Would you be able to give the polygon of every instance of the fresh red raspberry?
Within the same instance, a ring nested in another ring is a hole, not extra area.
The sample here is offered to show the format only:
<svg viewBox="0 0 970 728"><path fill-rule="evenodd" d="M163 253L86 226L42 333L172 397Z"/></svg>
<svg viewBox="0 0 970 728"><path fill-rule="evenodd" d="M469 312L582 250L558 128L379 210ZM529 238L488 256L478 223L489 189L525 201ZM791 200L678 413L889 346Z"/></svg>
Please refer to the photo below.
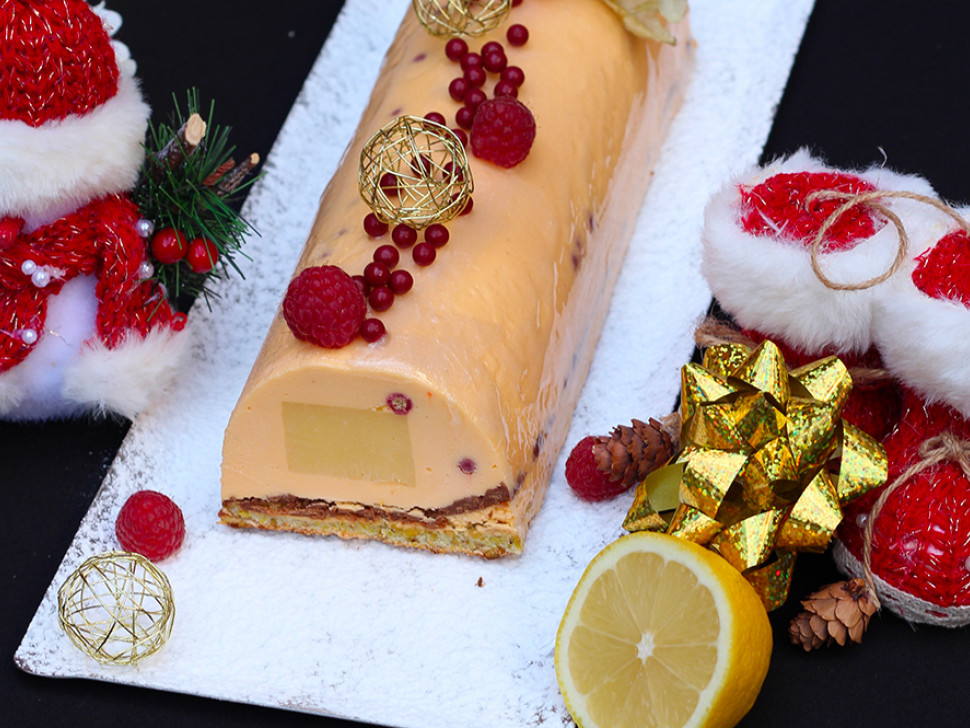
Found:
<svg viewBox="0 0 970 728"><path fill-rule="evenodd" d="M185 525L183 515L179 507L168 497L161 493L150 490L141 490L132 495L122 507L118 515L115 526L116 535L122 547L126 551L138 553L153 561L160 561L174 554L181 547L185 534Z"/></svg>
<svg viewBox="0 0 970 728"><path fill-rule="evenodd" d="M290 329L298 339L329 348L340 348L351 342L359 333L367 311L366 302L360 288L350 275L337 266L326 265L306 268L290 283L283 302L283 315Z"/></svg>
<svg viewBox="0 0 970 728"><path fill-rule="evenodd" d="M522 162L529 153L536 135L536 124L533 115L523 103L512 97L500 97L488 100L479 105L475 113L470 136L471 150L475 156L503 167L510 168Z"/></svg>
<svg viewBox="0 0 970 728"><path fill-rule="evenodd" d="M615 497L627 489L622 481L612 481L607 474L598 469L593 452L593 446L597 439L592 436L587 436L578 442L567 459L565 467L565 473L568 484L580 498L591 502L602 501Z"/></svg>

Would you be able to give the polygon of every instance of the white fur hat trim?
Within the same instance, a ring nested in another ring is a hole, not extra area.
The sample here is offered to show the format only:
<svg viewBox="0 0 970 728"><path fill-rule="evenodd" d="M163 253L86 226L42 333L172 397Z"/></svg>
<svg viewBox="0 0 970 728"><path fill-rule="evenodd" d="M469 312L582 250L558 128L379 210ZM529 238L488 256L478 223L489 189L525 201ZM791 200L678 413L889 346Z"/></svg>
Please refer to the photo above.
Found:
<svg viewBox="0 0 970 728"><path fill-rule="evenodd" d="M756 185L779 173L842 171L826 166L804 149L762 168L756 168L731 180L708 202L703 235L703 271L717 300L740 326L777 338L810 354L827 348L840 352L865 352L872 344L872 303L877 287L854 291L831 290L813 273L809 247L777 237L747 234L740 226L740 187ZM821 254L820 265L829 280L838 283L858 283L877 276L890 269L899 247L898 230L889 222L869 239L861 241L849 250ZM901 217L914 248L924 249L940 229L939 215L923 205L904 199L890 198L879 202ZM931 196L935 194L926 180L876 167L860 172L851 172L881 190L903 190Z"/></svg>

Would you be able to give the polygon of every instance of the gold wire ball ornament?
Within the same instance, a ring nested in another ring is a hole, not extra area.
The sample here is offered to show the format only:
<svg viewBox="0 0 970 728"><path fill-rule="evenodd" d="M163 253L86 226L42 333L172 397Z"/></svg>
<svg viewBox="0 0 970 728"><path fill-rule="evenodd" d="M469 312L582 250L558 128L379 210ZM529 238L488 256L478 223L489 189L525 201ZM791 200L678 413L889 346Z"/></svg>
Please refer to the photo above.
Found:
<svg viewBox="0 0 970 728"><path fill-rule="evenodd" d="M175 613L172 590L168 578L147 559L139 554L124 552L111 552L91 557L78 567L64 583L58 593L59 624L73 643L87 655L104 664L134 664L158 651L166 642L171 634Z"/></svg>
<svg viewBox="0 0 970 728"><path fill-rule="evenodd" d="M444 223L458 216L465 207L473 191L471 170L463 145L457 136L446 126L416 116L400 116L380 129L367 143L361 152L359 172L359 191L364 201L381 220L388 223L405 223L418 230L434 223Z"/></svg>
<svg viewBox="0 0 970 728"><path fill-rule="evenodd" d="M508 16L512 6L512 0L413 0L414 9L419 20L430 34L436 36L480 36L500 26Z"/></svg>

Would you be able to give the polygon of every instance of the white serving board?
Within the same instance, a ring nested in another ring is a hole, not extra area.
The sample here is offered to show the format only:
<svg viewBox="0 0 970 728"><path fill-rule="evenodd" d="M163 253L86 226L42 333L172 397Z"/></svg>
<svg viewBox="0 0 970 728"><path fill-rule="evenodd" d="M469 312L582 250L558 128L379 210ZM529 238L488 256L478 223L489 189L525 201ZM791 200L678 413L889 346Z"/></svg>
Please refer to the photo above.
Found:
<svg viewBox="0 0 970 728"><path fill-rule="evenodd" d="M244 212L262 234L247 245L254 262L243 265L246 278L223 284L211 311L198 305L190 317L197 337L197 354L169 398L137 418L15 654L18 666L35 674L111 681L409 728L449 725L490 728L570 724L556 684L553 655L557 626L571 591L592 556L619 535L631 495L604 504L586 505L572 496L561 473L570 446L587 433L607 433L616 423L669 413L679 387L679 369L693 351L692 330L711 298L699 269L702 211L708 198L726 178L758 161L810 11L813 0L766 0L756 3L691 0L691 22L698 45L696 72L662 153L594 362L545 503L531 530L523 556L493 561L396 549L381 544L235 530L217 524L222 433L307 235L319 198L353 131L407 0L348 0L279 137ZM72 570L90 555L117 548L112 524L127 495L144 487L171 495L185 513L188 537L180 553L160 565L172 581L177 611L173 635L165 649L136 667L102 667L74 648L56 624L56 591Z"/></svg>

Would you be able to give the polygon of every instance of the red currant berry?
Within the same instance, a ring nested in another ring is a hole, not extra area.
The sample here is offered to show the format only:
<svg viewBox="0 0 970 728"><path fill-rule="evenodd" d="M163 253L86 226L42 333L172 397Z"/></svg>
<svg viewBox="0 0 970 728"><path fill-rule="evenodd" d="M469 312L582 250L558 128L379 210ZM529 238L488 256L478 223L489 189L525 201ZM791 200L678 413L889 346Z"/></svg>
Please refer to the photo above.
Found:
<svg viewBox="0 0 970 728"><path fill-rule="evenodd" d="M397 295L401 295L408 292L413 286L413 276L408 271L401 269L392 271L389 281L388 286L393 293Z"/></svg>
<svg viewBox="0 0 970 728"><path fill-rule="evenodd" d="M412 256L415 263L420 266L427 266L432 264L436 257L436 250L434 246L426 242L416 244L412 252Z"/></svg>
<svg viewBox="0 0 970 728"><path fill-rule="evenodd" d="M360 289L361 293L365 296L367 296L370 290L370 285L362 274L358 274L353 276L352 277L353 281L357 284Z"/></svg>
<svg viewBox="0 0 970 728"><path fill-rule="evenodd" d="M491 41L484 44L481 49L480 54L483 58L492 53L504 53L504 48L501 43L495 41Z"/></svg>
<svg viewBox="0 0 970 728"><path fill-rule="evenodd" d="M472 52L466 54L461 58L460 65L462 70L466 72L469 68L482 66L482 58L480 54Z"/></svg>
<svg viewBox="0 0 970 728"><path fill-rule="evenodd" d="M445 53L448 59L455 62L460 61L468 52L468 47L467 42L460 38L453 38L447 42L445 48Z"/></svg>
<svg viewBox="0 0 970 728"><path fill-rule="evenodd" d="M446 227L438 222L428 226L425 232L425 241L437 248L443 247L448 241L450 237L450 233Z"/></svg>
<svg viewBox="0 0 970 728"><path fill-rule="evenodd" d="M500 77L501 81L505 81L513 84L517 86L521 86L524 83L525 77L524 71L518 66L508 66L501 72Z"/></svg>
<svg viewBox="0 0 970 728"><path fill-rule="evenodd" d="M464 102L467 107L473 110L477 109L480 104L487 100L488 96L481 88L476 87L472 88L466 93Z"/></svg>
<svg viewBox="0 0 970 728"><path fill-rule="evenodd" d="M468 141L468 137L467 133L463 130L459 128L450 129L455 135L463 146L467 146Z"/></svg>
<svg viewBox="0 0 970 728"><path fill-rule="evenodd" d="M368 302L372 310L379 312L387 311L392 305L394 301L394 293L386 286L382 285L375 288L371 291L368 297Z"/></svg>
<svg viewBox="0 0 970 728"><path fill-rule="evenodd" d="M469 197L466 202L465 206L461 211L460 215L467 215L472 211L474 204L473 198Z"/></svg>
<svg viewBox="0 0 970 728"><path fill-rule="evenodd" d="M487 54L483 54L483 66L487 71L495 73L501 72L506 67L508 62L504 52L492 52Z"/></svg>
<svg viewBox="0 0 970 728"><path fill-rule="evenodd" d="M453 100L460 102L464 100L464 97L469 87L467 80L463 77L458 77L451 81L448 88L449 94Z"/></svg>
<svg viewBox="0 0 970 728"><path fill-rule="evenodd" d="M514 24L508 28L506 36L508 41L512 46L521 47L528 41L529 35L528 29L524 25L518 24Z"/></svg>
<svg viewBox="0 0 970 728"><path fill-rule="evenodd" d="M390 278L390 271L387 266L373 261L365 266L363 275L368 284L375 287L384 286Z"/></svg>
<svg viewBox="0 0 970 728"><path fill-rule="evenodd" d="M446 121L445 116L438 112L430 112L423 117L427 120L440 125L445 125Z"/></svg>
<svg viewBox="0 0 970 728"><path fill-rule="evenodd" d="M164 228L153 235L150 246L153 255L161 264L171 264L176 263L186 256L188 248L188 241L184 234L172 228Z"/></svg>
<svg viewBox="0 0 970 728"><path fill-rule="evenodd" d="M481 87L487 81L487 73L483 67L472 67L464 72L464 77L471 87Z"/></svg>
<svg viewBox="0 0 970 728"><path fill-rule="evenodd" d="M398 194L398 183L397 176L391 172L387 172L380 177L379 184L387 197L396 197Z"/></svg>
<svg viewBox="0 0 970 728"><path fill-rule="evenodd" d="M464 177L463 169L459 168L456 172L453 173L454 167L454 163L450 161L442 165L443 179L448 180L453 178L456 181L462 181Z"/></svg>
<svg viewBox="0 0 970 728"><path fill-rule="evenodd" d="M371 237L380 237L387 233L389 225L382 221L373 213L368 213L364 219L363 226L366 233Z"/></svg>
<svg viewBox="0 0 970 728"><path fill-rule="evenodd" d="M458 464L458 467L461 472L467 475L473 474L477 468L477 466L474 460L466 457L461 459Z"/></svg>
<svg viewBox="0 0 970 728"><path fill-rule="evenodd" d="M400 257L399 250L392 245L385 244L378 247L375 251L373 257L374 262L384 265L389 269L393 269L398 264Z"/></svg>
<svg viewBox="0 0 970 728"><path fill-rule="evenodd" d="M456 122L461 129L470 130L474 120L475 110L463 105L456 113Z"/></svg>
<svg viewBox="0 0 970 728"><path fill-rule="evenodd" d="M431 160L426 156L420 153L416 158L412 158L409 165L414 174L419 175L425 175L430 174L433 167Z"/></svg>
<svg viewBox="0 0 970 728"><path fill-rule="evenodd" d="M386 402L394 414L401 415L407 415L413 407L413 402L407 395L398 392L387 395Z"/></svg>
<svg viewBox="0 0 970 728"><path fill-rule="evenodd" d="M185 255L185 260L190 269L194 272L202 274L210 272L218 261L219 255L218 249L214 242L206 238L199 237L192 240Z"/></svg>
<svg viewBox="0 0 970 728"><path fill-rule="evenodd" d="M516 7L522 4L522 0L512 0L512 4L511 2L512 7Z"/></svg>
<svg viewBox="0 0 970 728"><path fill-rule="evenodd" d="M495 86L493 93L494 98L507 97L517 98L518 92L518 87L510 82L503 81L499 81Z"/></svg>
<svg viewBox="0 0 970 728"><path fill-rule="evenodd" d="M360 333L361 337L368 343L372 343L380 339L387 333L384 325L379 319L373 318L368 318L362 323Z"/></svg>
<svg viewBox="0 0 970 728"><path fill-rule="evenodd" d="M392 240L399 248L404 249L408 248L415 244L417 237L417 232L405 223L400 223L392 230Z"/></svg>

